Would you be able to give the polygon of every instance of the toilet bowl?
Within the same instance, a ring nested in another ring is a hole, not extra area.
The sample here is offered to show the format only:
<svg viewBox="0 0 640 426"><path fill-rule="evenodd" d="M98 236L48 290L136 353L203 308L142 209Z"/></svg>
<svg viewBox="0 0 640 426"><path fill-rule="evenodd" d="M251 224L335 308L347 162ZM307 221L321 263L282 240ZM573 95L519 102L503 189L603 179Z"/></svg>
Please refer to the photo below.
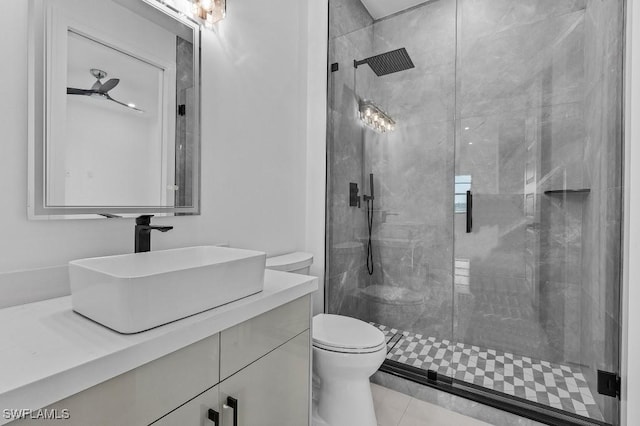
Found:
<svg viewBox="0 0 640 426"><path fill-rule="evenodd" d="M377 426L369 379L379 368L386 356L386 343L384 335L379 329L363 321L346 316L327 314L319 314L313 317L312 333L313 347L313 426ZM266 268L290 272L308 274L313 258L309 253L292 253L281 256L267 258Z"/></svg>
<svg viewBox="0 0 640 426"><path fill-rule="evenodd" d="M386 343L384 335L380 330L358 319L338 315L320 314L313 317L313 350L314 398L314 425L347 426L377 426L370 386L369 377L375 373L383 362L386 355Z"/></svg>

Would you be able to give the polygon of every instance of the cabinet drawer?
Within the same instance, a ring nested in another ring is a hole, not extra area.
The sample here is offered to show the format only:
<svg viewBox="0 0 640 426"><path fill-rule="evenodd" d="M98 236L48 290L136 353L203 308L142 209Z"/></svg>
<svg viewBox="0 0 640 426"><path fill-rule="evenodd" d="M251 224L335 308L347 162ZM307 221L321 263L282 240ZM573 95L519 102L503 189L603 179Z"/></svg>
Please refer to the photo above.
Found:
<svg viewBox="0 0 640 426"><path fill-rule="evenodd" d="M161 417L171 410L218 383L219 336L217 334L137 368L51 405L46 409L55 409L60 413L66 408L70 416L68 420L23 419L10 424L18 426L29 425L39 426L52 424L70 426L88 426L125 425L130 426L147 425Z"/></svg>
<svg viewBox="0 0 640 426"><path fill-rule="evenodd" d="M221 332L220 343L220 379L224 379L281 345L310 327L310 296L305 296L287 304L258 316L243 323Z"/></svg>
<svg viewBox="0 0 640 426"><path fill-rule="evenodd" d="M208 414L209 408L219 413L219 397L218 386L216 386L197 397L153 423L153 426L212 426L216 424L208 419ZM222 424L219 421L218 426Z"/></svg>

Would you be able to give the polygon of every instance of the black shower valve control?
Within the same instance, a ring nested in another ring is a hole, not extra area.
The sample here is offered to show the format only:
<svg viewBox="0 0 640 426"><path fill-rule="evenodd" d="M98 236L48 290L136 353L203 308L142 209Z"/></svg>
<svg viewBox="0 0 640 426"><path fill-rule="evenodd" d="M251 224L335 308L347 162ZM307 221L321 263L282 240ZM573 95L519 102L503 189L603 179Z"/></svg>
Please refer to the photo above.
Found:
<svg viewBox="0 0 640 426"><path fill-rule="evenodd" d="M361 199L359 193L358 184L356 183L349 183L349 206L352 207L356 207L360 208L361 203Z"/></svg>

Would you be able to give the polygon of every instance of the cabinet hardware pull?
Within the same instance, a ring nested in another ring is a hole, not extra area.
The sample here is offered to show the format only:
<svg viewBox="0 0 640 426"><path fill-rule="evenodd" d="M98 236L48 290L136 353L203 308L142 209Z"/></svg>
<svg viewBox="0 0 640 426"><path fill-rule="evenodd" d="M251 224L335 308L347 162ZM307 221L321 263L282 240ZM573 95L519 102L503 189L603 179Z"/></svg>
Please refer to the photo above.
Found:
<svg viewBox="0 0 640 426"><path fill-rule="evenodd" d="M223 408L228 408L233 410L233 426L238 426L238 402L235 398L228 396L227 399L227 403L223 404Z"/></svg>
<svg viewBox="0 0 640 426"><path fill-rule="evenodd" d="M207 413L208 420L210 420L213 424L215 426L219 426L219 413L216 411L212 409L208 409L208 415Z"/></svg>

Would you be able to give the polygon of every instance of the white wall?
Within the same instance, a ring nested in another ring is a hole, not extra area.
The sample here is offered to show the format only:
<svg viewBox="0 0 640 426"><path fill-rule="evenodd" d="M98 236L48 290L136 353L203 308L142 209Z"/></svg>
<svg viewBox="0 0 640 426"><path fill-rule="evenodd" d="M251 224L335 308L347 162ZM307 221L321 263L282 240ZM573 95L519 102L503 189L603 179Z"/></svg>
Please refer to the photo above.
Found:
<svg viewBox="0 0 640 426"><path fill-rule="evenodd" d="M311 269L311 274L319 278L319 290L314 297L314 313L324 312L324 281L325 259L326 163L327 68L328 22L328 0L311 0L308 10L309 23L308 82L307 92L308 96L307 105L307 180L306 228L305 249L314 254L314 264Z"/></svg>
<svg viewBox="0 0 640 426"><path fill-rule="evenodd" d="M324 158L311 158L314 167L307 171L307 62L327 53L310 54L307 42L309 38L307 20L310 13L306 2L295 0L242 0L228 3L227 19L220 24L217 32L204 31L202 40L202 216L156 218L156 224L170 224L175 227L170 233L152 235L152 249L225 242L232 246L263 250L272 255L294 250L305 250L307 240L313 240L313 250L317 257L323 256L323 249L315 237L323 225L316 211L307 222L307 207L324 206L324 187L317 176L320 163L324 168ZM2 196L0 251L0 274L11 271L62 265L75 258L131 252L133 247L133 219L95 220L27 221L27 0L12 0L3 3L0 25L3 35L0 39L0 78L5 84L0 85L0 132L2 144L0 159L0 188ZM324 136L314 135L312 153L324 150ZM326 39L326 29L314 26L314 40ZM324 109L314 128L324 129Z"/></svg>

